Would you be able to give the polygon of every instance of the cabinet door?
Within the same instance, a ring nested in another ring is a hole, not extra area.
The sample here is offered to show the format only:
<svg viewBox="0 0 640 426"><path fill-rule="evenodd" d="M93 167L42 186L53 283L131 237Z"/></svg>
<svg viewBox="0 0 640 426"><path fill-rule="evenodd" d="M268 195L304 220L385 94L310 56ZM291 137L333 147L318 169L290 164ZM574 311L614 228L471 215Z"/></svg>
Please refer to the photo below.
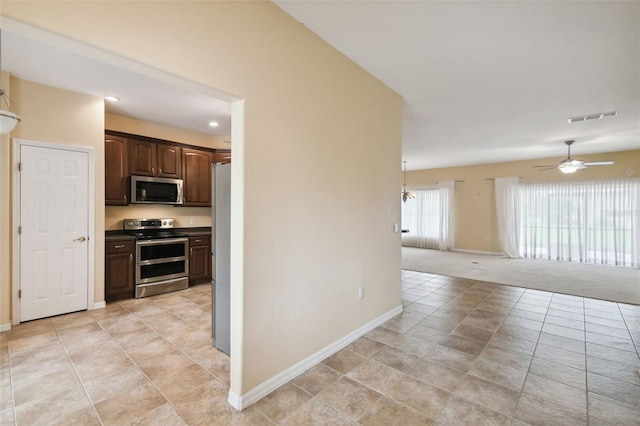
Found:
<svg viewBox="0 0 640 426"><path fill-rule="evenodd" d="M212 155L214 155L214 162L215 164L220 163L231 163L231 154L230 150L229 152L223 151L225 152L216 152Z"/></svg>
<svg viewBox="0 0 640 426"><path fill-rule="evenodd" d="M182 150L182 165L184 206L211 206L211 167L213 159L212 153L207 151L184 148Z"/></svg>
<svg viewBox="0 0 640 426"><path fill-rule="evenodd" d="M157 144L157 176L162 177L180 179L182 178L181 167L181 148L175 145L161 144Z"/></svg>
<svg viewBox="0 0 640 426"><path fill-rule="evenodd" d="M156 155L156 143L132 139L130 142L131 147L130 150L130 170L132 175L149 176L156 176L156 166L157 162Z"/></svg>
<svg viewBox="0 0 640 426"><path fill-rule="evenodd" d="M189 262L189 280L190 284L209 282L211 281L211 261L212 263L210 236L204 237L190 237Z"/></svg>
<svg viewBox="0 0 640 426"><path fill-rule="evenodd" d="M105 205L127 205L129 202L129 186L128 147L127 139L120 137L105 135Z"/></svg>
<svg viewBox="0 0 640 426"><path fill-rule="evenodd" d="M135 283L134 278L134 241L106 241L105 272L105 297L107 301L111 301L126 298L132 298L134 294Z"/></svg>

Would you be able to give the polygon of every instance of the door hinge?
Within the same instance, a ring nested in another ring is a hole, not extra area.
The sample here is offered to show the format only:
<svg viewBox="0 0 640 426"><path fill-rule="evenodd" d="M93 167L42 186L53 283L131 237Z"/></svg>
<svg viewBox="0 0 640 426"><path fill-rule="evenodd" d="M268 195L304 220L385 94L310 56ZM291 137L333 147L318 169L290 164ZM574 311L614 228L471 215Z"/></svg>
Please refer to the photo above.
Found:
<svg viewBox="0 0 640 426"><path fill-rule="evenodd" d="M19 289L18 294L18 298L21 298L22 291L23 290Z"/></svg>
<svg viewBox="0 0 640 426"><path fill-rule="evenodd" d="M18 162L18 171L21 171L21 162Z"/></svg>
<svg viewBox="0 0 640 426"><path fill-rule="evenodd" d="M18 233L21 234L21 226L19 226L18 229Z"/></svg>

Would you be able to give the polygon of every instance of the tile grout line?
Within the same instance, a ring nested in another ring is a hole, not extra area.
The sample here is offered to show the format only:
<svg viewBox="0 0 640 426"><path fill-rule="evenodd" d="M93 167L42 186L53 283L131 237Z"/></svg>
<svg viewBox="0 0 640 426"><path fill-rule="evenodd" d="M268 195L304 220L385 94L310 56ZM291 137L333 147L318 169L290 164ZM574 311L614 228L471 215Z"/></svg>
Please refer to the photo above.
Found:
<svg viewBox="0 0 640 426"><path fill-rule="evenodd" d="M586 416L587 426L591 423L589 412L589 388L588 365L587 326L586 316L586 304L584 296L582 299L584 332L584 342L585 357L584 361L585 365L585 374L584 372L585 380L585 394L586 412Z"/></svg>
<svg viewBox="0 0 640 426"><path fill-rule="evenodd" d="M89 314L102 330L106 333L110 340L126 357L158 392L175 411L185 423L189 423L186 420L173 404L166 396L155 384L122 346L107 330L100 321ZM185 353L178 347L170 341L144 320L144 317L138 316L135 311L129 310L125 304L120 307L129 314L133 315L136 319L141 321L152 330L196 364L203 368L202 366ZM98 414L95 408L95 404L88 394L84 385L79 376L78 377L96 414ZM148 303L151 303L166 311L163 307L157 304L154 300L150 299ZM61 343L68 357L69 356L66 347ZM217 380L220 381L217 377L205 369L210 374ZM69 357L69 359L75 371L75 367ZM99 421L103 424L99 414L98 416ZM185 298L187 301L191 302L190 300ZM78 374L76 370L76 376Z"/></svg>
<svg viewBox="0 0 640 426"><path fill-rule="evenodd" d="M624 313L620 307L620 304L616 302L616 307L617 307L620 314L625 325L627 333L629 334L629 337L636 350L637 355L640 357L640 343L638 343L633 339L633 335L631 331L627 322L627 318L625 317ZM640 374L640 363L638 373Z"/></svg>
<svg viewBox="0 0 640 426"><path fill-rule="evenodd" d="M440 339L436 345L441 341L452 335L453 331L473 312L477 310L479 306L483 303L497 291L501 287L497 285L482 301L473 307L473 310L469 311L463 319L457 323L456 327L452 330L445 336ZM492 338L497 332L497 331L504 322L507 317L517 302L516 300L509 310L504 316L500 323L495 332L492 332ZM433 385L439 389L441 389L449 394L449 397L446 404L443 406L443 411L454 396L455 398L455 391L451 392L445 389L443 389L436 385ZM499 413L491 408L481 404L471 401L467 401L465 398L465 401L471 404L479 407L488 409L493 412ZM446 305L465 293L474 286L471 286L443 305L437 310L444 308ZM463 381L465 377L469 376L474 377L478 377L471 374L467 370L460 380ZM486 282L471 280L475 282L474 287L477 283L482 284ZM471 367L476 363L480 355L478 355L474 361ZM513 411L509 417L509 418L513 418ZM483 348L483 350L487 347L488 341ZM520 295L517 300L521 298L524 291ZM420 359L425 359L425 357L421 355ZM443 365L437 361L436 364ZM438 416L438 419L442 412L442 410ZM437 418L432 420L437 421ZM490 284L495 284L493 283L487 283ZM431 315L430 313L427 317ZM484 380L486 379L478 378ZM515 412L515 406L514 409Z"/></svg>
<svg viewBox="0 0 640 426"><path fill-rule="evenodd" d="M59 334L58 330L52 322L52 327L53 327L59 342L62 347L64 351L68 361L72 368L80 384L87 399L91 405L91 407L101 425L105 425L101 418L97 410L93 401L88 393L84 383L80 377L76 368L76 367L71 358L67 348L61 339ZM94 321L102 328L100 324L89 314Z"/></svg>
<svg viewBox="0 0 640 426"><path fill-rule="evenodd" d="M108 334L110 338L135 366L146 379L150 383L175 411L186 424L189 424L183 416L170 400L156 385L153 381L143 370L122 346L105 329L104 331ZM202 368L216 380L228 388L228 386L224 383L215 375L210 372L188 354L179 347L169 340L149 323L145 321L144 317L138 316L135 311L130 311L124 306L123 308L147 326L157 334L189 359L195 364ZM149 302L159 307L164 311L167 310L162 306L158 305L152 298ZM184 298L186 301L193 303L190 299ZM179 317L184 320L180 315L174 314ZM183 296L179 295L177 296L181 297Z"/></svg>
<svg viewBox="0 0 640 426"><path fill-rule="evenodd" d="M477 356L469 370L475 365L478 359L486 347L493 336L495 336L500 328L515 306L525 292L523 291L519 296L515 303L511 307L504 316L504 317L500 322L495 332L492 332L492 335L483 348L482 352ZM501 287L497 286L479 305L477 305L474 309L467 314L467 316L476 310L483 303ZM488 409L499 414L501 414L491 408L481 404L476 403L471 401L464 400L474 405ZM517 402L516 405L511 413L508 417L511 421L515 418L515 411L517 407ZM482 380L486 380L482 378L475 376L467 371L463 377L462 380L468 376L480 378L478 379ZM450 394L454 397L454 392ZM492 384L494 382L488 381ZM464 319L459 323L461 324ZM519 395L518 398L519 401Z"/></svg>
<svg viewBox="0 0 640 426"><path fill-rule="evenodd" d="M189 424L186 420L173 404L166 396L147 375L137 363L133 359L129 354L122 346L107 330L102 327L102 324L100 324L101 328L107 333L112 341L124 354L129 360L139 371L156 390L175 411L185 423ZM149 326L152 330L160 335L155 329L148 324L133 311L128 310L125 305L123 309L130 313L137 319L141 320L145 325ZM155 304L154 300L150 301ZM172 342L168 342L174 346ZM160 336L164 339L164 336Z"/></svg>
<svg viewBox="0 0 640 426"><path fill-rule="evenodd" d="M538 337L535 343L535 346L533 350L525 376L523 383L518 392L517 402L516 403L511 416L514 419L518 420L516 417L517 409L520 404L520 402L524 388L526 382L529 374L530 368L534 358L538 343L542 333L542 329L544 325L544 321L548 312L551 301L554 297L552 296L547 307L540 331L538 333ZM512 312L516 305L520 302L522 298L525 294L527 289L525 287L524 290L520 295L512 307L507 314L507 316Z"/></svg>
<svg viewBox="0 0 640 426"><path fill-rule="evenodd" d="M10 384L11 400L13 417L15 425L17 426L18 422L15 401L14 383L13 376L13 371L11 367L11 355L9 349L9 341L7 337L7 354L9 370L9 378Z"/></svg>

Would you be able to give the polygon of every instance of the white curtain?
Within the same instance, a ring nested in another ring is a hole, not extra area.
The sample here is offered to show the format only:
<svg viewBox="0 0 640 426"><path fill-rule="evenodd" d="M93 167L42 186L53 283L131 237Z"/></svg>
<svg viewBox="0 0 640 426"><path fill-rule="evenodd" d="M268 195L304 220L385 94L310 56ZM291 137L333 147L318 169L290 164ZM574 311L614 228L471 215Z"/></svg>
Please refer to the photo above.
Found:
<svg viewBox="0 0 640 426"><path fill-rule="evenodd" d="M407 200L402 206L402 228L409 231L402 234L402 245L411 247L439 249L439 233L440 219L439 221L440 208L439 189L425 188L427 189L412 189L411 192L415 194L415 198Z"/></svg>
<svg viewBox="0 0 640 426"><path fill-rule="evenodd" d="M408 231L402 234L402 246L446 250L454 250L454 182L441 182L438 188L411 189L411 191L417 197L407 200L402 206L402 229Z"/></svg>
<svg viewBox="0 0 640 426"><path fill-rule="evenodd" d="M503 252L507 256L511 258L518 258L519 257L519 195L519 178L515 177L495 178L495 186L496 208L498 233Z"/></svg>
<svg viewBox="0 0 640 426"><path fill-rule="evenodd" d="M454 207L454 181L446 181L444 182L439 182L440 218L439 249L443 251L453 251L455 246Z"/></svg>
<svg viewBox="0 0 640 426"><path fill-rule="evenodd" d="M520 185L520 253L526 257L636 267L640 267L640 178L619 180L556 182L531 184Z"/></svg>

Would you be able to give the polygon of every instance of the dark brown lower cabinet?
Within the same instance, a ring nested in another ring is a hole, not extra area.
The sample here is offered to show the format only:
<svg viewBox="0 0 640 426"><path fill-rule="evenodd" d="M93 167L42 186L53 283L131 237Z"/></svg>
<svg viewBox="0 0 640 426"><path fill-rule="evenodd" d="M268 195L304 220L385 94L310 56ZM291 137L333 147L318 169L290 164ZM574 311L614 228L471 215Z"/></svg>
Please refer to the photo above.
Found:
<svg viewBox="0 0 640 426"><path fill-rule="evenodd" d="M211 238L210 236L189 237L189 285L201 283L210 282L212 278L212 261Z"/></svg>
<svg viewBox="0 0 640 426"><path fill-rule="evenodd" d="M134 291L135 283L134 279L135 255L135 240L111 240L105 242L105 298L107 302L122 299L134 297Z"/></svg>

